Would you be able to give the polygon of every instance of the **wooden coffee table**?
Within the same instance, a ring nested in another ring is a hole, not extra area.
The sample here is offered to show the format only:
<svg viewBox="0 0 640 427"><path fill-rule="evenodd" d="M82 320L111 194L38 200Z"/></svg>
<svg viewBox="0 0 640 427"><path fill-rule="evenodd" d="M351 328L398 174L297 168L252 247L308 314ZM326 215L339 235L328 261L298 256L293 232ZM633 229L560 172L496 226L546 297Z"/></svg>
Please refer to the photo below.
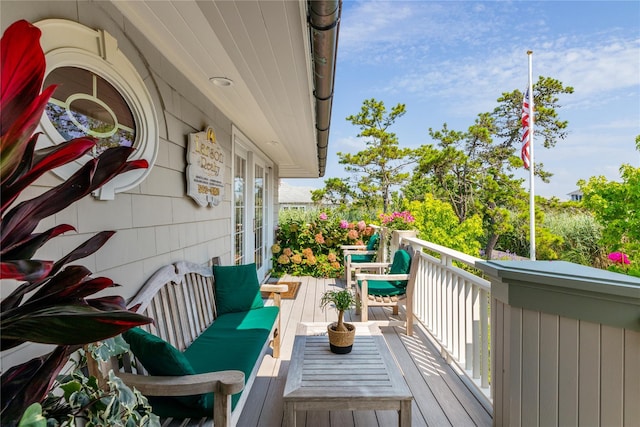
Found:
<svg viewBox="0 0 640 427"><path fill-rule="evenodd" d="M378 327L371 323L353 323L356 327L356 337L352 352L344 355L335 354L330 352L326 328L328 323L300 323L298 327L295 339L283 397L284 401L284 425L290 427L296 426L296 411L315 410L397 410L399 414L399 427L411 426L411 407L413 397Z"/></svg>

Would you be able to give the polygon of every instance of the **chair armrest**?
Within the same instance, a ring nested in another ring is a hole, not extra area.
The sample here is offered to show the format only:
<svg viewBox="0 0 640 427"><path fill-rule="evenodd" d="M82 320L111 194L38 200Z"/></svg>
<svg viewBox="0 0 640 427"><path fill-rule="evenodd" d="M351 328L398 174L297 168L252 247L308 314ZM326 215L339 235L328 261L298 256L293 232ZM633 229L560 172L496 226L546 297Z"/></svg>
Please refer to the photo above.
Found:
<svg viewBox="0 0 640 427"><path fill-rule="evenodd" d="M360 255L373 255L377 254L377 251L373 250L345 250L343 253L344 256L355 254Z"/></svg>
<svg viewBox="0 0 640 427"><path fill-rule="evenodd" d="M375 268L380 269L389 268L391 265L391 263L379 262L362 262L356 264L358 269L373 269Z"/></svg>
<svg viewBox="0 0 640 427"><path fill-rule="evenodd" d="M288 285L284 284L264 284L260 286L260 291L263 292L270 292L283 293L288 291Z"/></svg>
<svg viewBox="0 0 640 427"><path fill-rule="evenodd" d="M409 280L409 274L371 274L361 273L356 275L356 281L382 280Z"/></svg>
<svg viewBox="0 0 640 427"><path fill-rule="evenodd" d="M342 250L363 250L367 248L367 246L365 245L341 245L340 248Z"/></svg>
<svg viewBox="0 0 640 427"><path fill-rule="evenodd" d="M151 376L120 372L115 374L127 385L132 388L134 387L144 395L155 396L182 396L214 392L229 395L236 394L243 390L245 378L243 371L228 370L215 372L192 375L176 376Z"/></svg>

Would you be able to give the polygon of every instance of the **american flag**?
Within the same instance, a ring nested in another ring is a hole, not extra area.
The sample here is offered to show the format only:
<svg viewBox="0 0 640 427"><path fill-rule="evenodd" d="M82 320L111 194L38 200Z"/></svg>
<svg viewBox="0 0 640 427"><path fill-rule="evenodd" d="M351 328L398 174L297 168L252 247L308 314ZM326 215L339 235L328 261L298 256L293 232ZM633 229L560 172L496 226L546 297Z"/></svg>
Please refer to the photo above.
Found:
<svg viewBox="0 0 640 427"><path fill-rule="evenodd" d="M522 117L521 119L523 128L522 142L521 157L524 163L524 168L529 169L531 160L530 147L531 140L530 135L530 124L532 113L530 106L529 97L529 91L528 88L523 98Z"/></svg>

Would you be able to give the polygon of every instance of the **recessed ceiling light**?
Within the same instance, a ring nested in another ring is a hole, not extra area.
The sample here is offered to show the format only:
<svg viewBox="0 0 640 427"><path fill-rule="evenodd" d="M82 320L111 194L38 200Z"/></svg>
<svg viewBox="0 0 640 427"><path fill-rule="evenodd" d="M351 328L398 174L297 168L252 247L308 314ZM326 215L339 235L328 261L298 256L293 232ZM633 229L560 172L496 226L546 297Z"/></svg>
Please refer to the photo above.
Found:
<svg viewBox="0 0 640 427"><path fill-rule="evenodd" d="M233 86L233 82L231 79L224 77L213 77L209 79L211 82L217 86L222 87L228 87Z"/></svg>

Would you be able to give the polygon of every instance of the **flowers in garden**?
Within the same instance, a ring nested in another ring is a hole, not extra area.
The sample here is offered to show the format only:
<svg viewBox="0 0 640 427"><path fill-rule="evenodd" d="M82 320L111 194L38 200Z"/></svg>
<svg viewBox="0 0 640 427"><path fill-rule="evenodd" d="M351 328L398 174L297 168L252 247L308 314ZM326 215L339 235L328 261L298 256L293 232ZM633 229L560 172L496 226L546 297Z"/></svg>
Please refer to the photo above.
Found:
<svg viewBox="0 0 640 427"><path fill-rule="evenodd" d="M407 230L413 228L413 223L415 222L415 218L411 214L409 211L403 211L401 212L394 212L391 214L386 214L382 213L379 217L383 226L395 230Z"/></svg>
<svg viewBox="0 0 640 427"><path fill-rule="evenodd" d="M628 257L625 253L619 252L613 252L608 255L608 259L612 261L617 264L624 264L629 265L630 261Z"/></svg>
<svg viewBox="0 0 640 427"><path fill-rule="evenodd" d="M355 221L349 221L336 215L330 211L317 213L308 223L302 219L280 223L276 233L276 242L271 247L273 269L271 273L275 276L283 274L302 276L307 275L317 277L340 277L343 273L342 245L366 244L368 240L376 231L363 220Z"/></svg>

